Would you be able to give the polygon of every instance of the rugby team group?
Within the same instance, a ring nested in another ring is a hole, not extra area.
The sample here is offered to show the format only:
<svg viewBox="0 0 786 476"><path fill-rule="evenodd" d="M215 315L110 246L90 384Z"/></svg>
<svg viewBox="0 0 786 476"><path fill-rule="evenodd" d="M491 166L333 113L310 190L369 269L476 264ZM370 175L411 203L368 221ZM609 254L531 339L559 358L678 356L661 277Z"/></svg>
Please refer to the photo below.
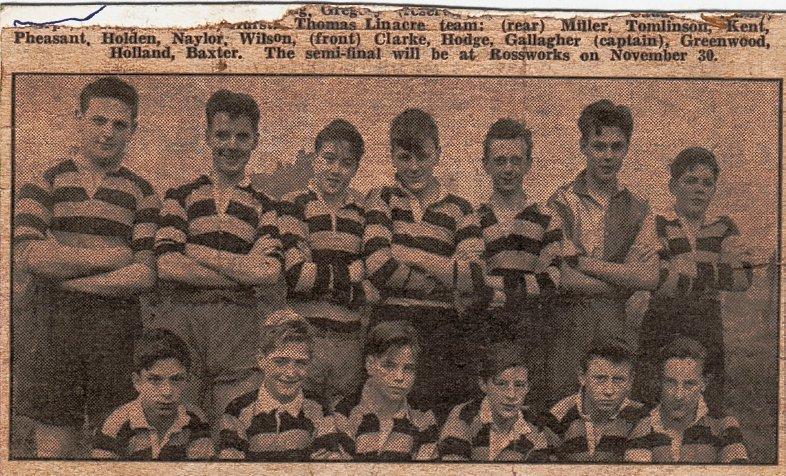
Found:
<svg viewBox="0 0 786 476"><path fill-rule="evenodd" d="M124 165L126 149L137 127L138 93L127 81L111 76L89 82L78 97L75 134L80 150L20 185L15 197L13 237L15 270L30 277L26 313L45 327L25 368L31 374L15 412L35 421L34 446L38 458L198 459L411 461L646 462L736 463L748 460L740 426L724 409L724 350L719 292L744 292L753 280L750 258L730 217L707 215L721 170L712 150L690 146L671 159L669 188L674 207L662 214L617 181L635 125L629 108L604 99L585 106L577 120L586 167L541 205L529 199L522 182L532 165L533 134L522 122L502 118L490 125L483 141L482 165L493 183L486 202L478 206L447 190L433 174L441 153L437 121L423 109L409 108L396 115L389 125L389 151L395 175L385 184L362 195L349 186L364 156L364 139L350 120L335 119L314 135L313 177L305 189L274 198L250 180L245 168L260 139L260 110L252 96L221 89L207 99L205 140L211 154L212 172L192 179L183 163L184 182L160 196L152 185ZM140 295L155 296L149 315L141 316ZM644 318L630 317L635 300Z"/></svg>

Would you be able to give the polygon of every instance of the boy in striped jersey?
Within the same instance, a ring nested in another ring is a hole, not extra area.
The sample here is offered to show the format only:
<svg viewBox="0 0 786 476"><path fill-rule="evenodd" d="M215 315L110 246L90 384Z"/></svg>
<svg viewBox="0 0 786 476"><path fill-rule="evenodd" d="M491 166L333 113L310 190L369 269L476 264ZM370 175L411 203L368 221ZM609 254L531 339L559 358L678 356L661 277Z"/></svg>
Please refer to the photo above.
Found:
<svg viewBox="0 0 786 476"><path fill-rule="evenodd" d="M418 335L414 327L403 321L381 323L372 328L367 337L365 347L365 366L368 378L362 389L353 395L344 398L336 405L333 417L340 436L340 447L354 459L364 461L414 461L433 460L437 458L437 447L438 427L433 413L412 408L409 403L407 397L416 379L417 362L422 356Z"/></svg>
<svg viewBox="0 0 786 476"><path fill-rule="evenodd" d="M731 416L711 417L703 397L707 384L705 364L707 356L706 351L700 343L686 337L679 337L662 350L660 374L661 394L660 403L649 414L639 421L631 433L626 444L625 461L653 463L699 463L710 464L747 462L748 456L738 422Z"/></svg>
<svg viewBox="0 0 786 476"><path fill-rule="evenodd" d="M586 166L573 181L558 188L546 203L561 218L564 236L576 251L574 256L564 255L560 284L568 293L555 304L554 315L559 316L548 361L551 394L558 398L575 392L576 383L572 375L580 360L582 352L595 337L608 335L620 337L635 349L638 336L638 323L627 318L625 305L628 298L634 291L655 289L658 280L657 257L654 249L641 249L633 244L650 209L648 202L619 183L618 174L627 155L633 129L633 118L629 108L604 99L591 104L584 108L578 120L580 150L586 161Z"/></svg>
<svg viewBox="0 0 786 476"><path fill-rule="evenodd" d="M96 459L176 460L211 459L214 455L213 441L210 436L210 428L200 410L183 403L181 399L190 367L189 349L181 339L169 331L161 329L145 329L135 343L133 383L139 395L136 399L119 407L97 428L91 456Z"/></svg>
<svg viewBox="0 0 786 476"><path fill-rule="evenodd" d="M454 294L473 291L473 276L482 278L481 266L477 264L483 251L483 242L478 220L469 202L445 190L433 174L440 152L437 126L430 115L420 109L407 109L394 118L390 128L390 146L396 181L394 185L372 190L367 198L364 243L365 262L369 280L379 289L383 299L372 320L406 320L413 324L424 343L422 357L418 361L419 384L411 397L413 404L434 410L443 421L452 406L467 400L473 383L464 341L469 330L466 318L459 315L454 307ZM474 263L475 273L469 273Z"/></svg>
<svg viewBox="0 0 786 476"><path fill-rule="evenodd" d="M493 192L488 202L480 205L478 213L485 243L486 280L492 292L485 293L487 300L480 307L490 307L491 332L499 332L503 338L515 338L533 350L529 371L529 380L533 386L529 401L540 403L545 396L545 350L544 339L547 334L547 309L543 304L555 291L559 284L562 235L559 215L551 216L528 198L523 187L523 180L532 166L532 133L520 123L510 119L500 119L489 127L484 143L483 166L493 182Z"/></svg>
<svg viewBox="0 0 786 476"><path fill-rule="evenodd" d="M644 415L642 404L629 400L632 381L633 354L624 341L616 338L598 338L590 346L581 362L581 366L578 370L581 388L579 392L563 399L554 405L544 418L544 424L555 447L557 458L562 461L585 462L621 462L624 456L626 439L633 427Z"/></svg>
<svg viewBox="0 0 786 476"><path fill-rule="evenodd" d="M257 312L255 288L272 286L279 280L283 262L276 219L276 206L271 199L251 186L245 170L251 154L258 144L259 109L255 101L248 95L221 90L212 95L206 105L207 128L206 141L212 152L213 172L167 191L161 213L161 224L155 244L163 301L154 325L170 329L182 337L191 348L195 378L188 398L199 402L216 419L233 397L258 386L260 375L255 360L256 339L261 319Z"/></svg>
<svg viewBox="0 0 786 476"><path fill-rule="evenodd" d="M519 345L512 341L498 341L490 344L479 353L479 385L485 396L456 406L451 412L440 434L439 452L443 461L458 460L489 461L546 462L550 460L551 448L544 432L532 423L533 419L524 403L529 390L528 369Z"/></svg>
<svg viewBox="0 0 786 476"><path fill-rule="evenodd" d="M697 340L708 350L705 366L710 377L704 396L711 413L722 412L724 397L725 358L720 291L746 291L751 284L752 274L749 251L740 242L740 231L729 216L706 216L715 192L720 169L715 156L711 151L700 147L690 147L680 152L672 162L669 188L675 199L674 208L668 212L655 214L645 222L637 242L657 250L660 261L660 284L650 300L640 336L640 363L637 373L636 389L645 403L653 404L658 396L658 389L651 376L657 373L658 351L678 334Z"/></svg>
<svg viewBox="0 0 786 476"><path fill-rule="evenodd" d="M134 87L114 77L105 77L88 84L81 92L77 121L81 150L78 156L64 160L48 170L36 181L24 184L19 191L15 208L14 239L16 266L34 276L42 292L36 297L38 312L46 321L47 341L41 343L42 356L36 358L36 370L23 413L37 421L35 438L37 457L73 457L77 451L80 432L86 417L91 426L119 404L133 397L133 389L128 381L117 376L131 374L133 338L140 326L138 293L151 288L155 280L152 250L160 201L151 185L123 165L124 153L137 125L138 96Z"/></svg>
<svg viewBox="0 0 786 476"><path fill-rule="evenodd" d="M363 139L354 126L342 118L333 121L320 131L315 140L314 177L306 190L294 192L284 197L280 206L279 226L285 257L285 270L290 307L314 326L315 348L305 388L306 394L328 406L343 395L354 393L361 383L363 371L362 355L363 347L360 306L365 302L364 284L370 290L361 253L365 216L361 195L349 186L357 170L364 151Z"/></svg>
<svg viewBox="0 0 786 476"><path fill-rule="evenodd" d="M258 351L258 362L264 377L258 389L235 398L227 407L220 421L219 448L219 459L242 459L256 461L306 461L310 459L332 459L339 455L338 438L332 418L324 414L323 409L318 403L304 397L302 389L313 350L313 342L308 323L299 319L282 319L270 324L265 324L260 331Z"/></svg>

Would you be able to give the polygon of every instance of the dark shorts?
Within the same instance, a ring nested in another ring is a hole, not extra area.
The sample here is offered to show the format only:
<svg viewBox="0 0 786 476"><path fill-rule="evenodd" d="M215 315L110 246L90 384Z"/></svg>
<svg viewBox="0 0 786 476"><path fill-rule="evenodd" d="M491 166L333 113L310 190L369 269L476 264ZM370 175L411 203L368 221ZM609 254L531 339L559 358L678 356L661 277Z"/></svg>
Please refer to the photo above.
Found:
<svg viewBox="0 0 786 476"><path fill-rule="evenodd" d="M91 424L96 424L115 407L134 398L135 392L131 383L133 343L141 326L138 300L105 298L86 294L47 290L38 293L30 317L42 320L41 331L32 350L21 355L32 360L25 368L27 375L21 376L25 383L19 399L20 413L42 423L60 426L82 426L86 420Z"/></svg>

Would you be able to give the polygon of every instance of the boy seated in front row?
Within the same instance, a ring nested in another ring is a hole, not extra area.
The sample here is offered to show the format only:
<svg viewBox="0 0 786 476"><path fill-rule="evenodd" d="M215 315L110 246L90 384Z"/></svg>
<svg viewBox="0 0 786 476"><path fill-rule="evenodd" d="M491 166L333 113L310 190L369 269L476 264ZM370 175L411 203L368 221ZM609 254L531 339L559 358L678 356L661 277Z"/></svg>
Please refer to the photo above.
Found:
<svg viewBox="0 0 786 476"><path fill-rule="evenodd" d="M440 435L439 452L443 460L549 462L551 450L545 434L529 420L529 413L524 406L524 400L529 390L528 367L515 342L494 342L482 352L479 368L479 385L485 396L456 406L450 413Z"/></svg>
<svg viewBox="0 0 786 476"><path fill-rule="evenodd" d="M368 378L360 392L339 401L333 414L340 435L341 445L353 459L365 461L390 461L433 460L437 458L436 448L438 429L433 411L422 411L410 407L407 398L416 377L417 360L420 356L421 348L416 330L411 324L400 321L387 321L378 324L368 333L364 353Z"/></svg>
<svg viewBox="0 0 786 476"><path fill-rule="evenodd" d="M321 405L304 397L302 389L313 350L313 342L306 321L299 320L284 320L262 326L260 332L258 363L263 373L261 388L240 396L229 403L220 421L219 459L242 459L258 461L306 461L310 459L330 459L336 437L332 420L324 415Z"/></svg>
<svg viewBox="0 0 786 476"><path fill-rule="evenodd" d="M134 365L133 384L139 395L136 399L119 407L97 428L91 457L98 459L168 460L211 459L215 454L209 426L200 410L183 403L181 399L190 367L190 358L186 344L176 335L166 329L144 329L135 344L133 359Z"/></svg>
<svg viewBox="0 0 786 476"><path fill-rule="evenodd" d="M580 389L577 393L564 398L554 405L545 417L545 424L549 438L556 448L556 457L562 461L587 462L621 462L624 455L626 438L644 413L642 404L629 400L632 384L633 353L622 339L611 337L601 337L593 341L581 360L578 375Z"/></svg>
<svg viewBox="0 0 786 476"><path fill-rule="evenodd" d="M708 408L703 395L707 385L706 365L707 352L701 344L689 338L680 336L662 350L660 374L661 393L660 404L639 421L630 435L626 444L625 461L652 463L703 463L714 464L747 462L748 456L739 425L736 419L730 416L716 418L708 414Z"/></svg>

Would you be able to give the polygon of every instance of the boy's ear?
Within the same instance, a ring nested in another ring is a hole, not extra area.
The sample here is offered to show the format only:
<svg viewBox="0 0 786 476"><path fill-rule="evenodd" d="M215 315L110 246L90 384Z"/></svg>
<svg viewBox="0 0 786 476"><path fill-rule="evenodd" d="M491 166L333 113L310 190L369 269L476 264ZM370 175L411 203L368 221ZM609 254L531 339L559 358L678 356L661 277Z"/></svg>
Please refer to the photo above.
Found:
<svg viewBox="0 0 786 476"><path fill-rule="evenodd" d="M586 383L586 375L579 366L576 371L578 379L579 382L581 387L584 387Z"/></svg>
<svg viewBox="0 0 786 476"><path fill-rule="evenodd" d="M373 365L374 361L374 356L372 355L367 355L365 358L365 366L366 372L370 374L370 369Z"/></svg>
<svg viewBox="0 0 786 476"><path fill-rule="evenodd" d="M481 377L478 378L478 383L479 387L484 394L488 394L488 383Z"/></svg>
<svg viewBox="0 0 786 476"><path fill-rule="evenodd" d="M131 378L132 376L132 383L134 387L134 389L138 392L140 392L141 381L141 377L138 372L133 372Z"/></svg>

